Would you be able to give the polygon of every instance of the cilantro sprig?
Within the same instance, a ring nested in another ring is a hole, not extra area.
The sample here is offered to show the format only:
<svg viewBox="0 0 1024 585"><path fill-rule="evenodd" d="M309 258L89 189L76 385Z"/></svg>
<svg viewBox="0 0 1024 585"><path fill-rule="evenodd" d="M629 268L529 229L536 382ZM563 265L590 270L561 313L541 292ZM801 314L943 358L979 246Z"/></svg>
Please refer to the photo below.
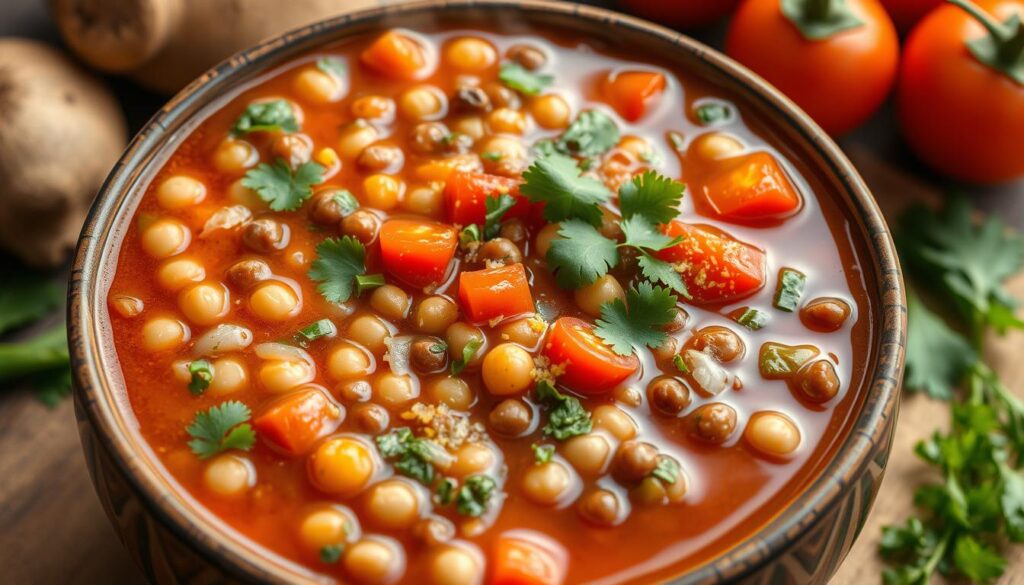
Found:
<svg viewBox="0 0 1024 585"><path fill-rule="evenodd" d="M559 440L563 440L590 432L592 428L591 413L585 409L577 398L560 393L548 380L541 380L536 384L535 391L536 400L545 408L548 415L548 421L542 429L544 434Z"/></svg>
<svg viewBox="0 0 1024 585"><path fill-rule="evenodd" d="M190 448L200 459L207 459L222 452L232 449L246 451L250 450L255 442L256 435L249 422L251 415L250 409L243 403L236 401L227 401L197 413L193 421L185 430L193 439L187 443Z"/></svg>
<svg viewBox="0 0 1024 585"><path fill-rule="evenodd" d="M508 87L523 94L533 96L541 93L554 82L554 76L532 72L516 62L506 62L501 65L499 73L499 80Z"/></svg>
<svg viewBox="0 0 1024 585"><path fill-rule="evenodd" d="M272 164L263 163L248 171L242 181L242 185L256 192L259 197L268 204L273 211L294 211L312 196L312 186L322 182L324 167L314 162L307 162L299 166L293 171L284 158L279 158Z"/></svg>
<svg viewBox="0 0 1024 585"><path fill-rule="evenodd" d="M240 135L252 132L271 131L297 132L299 128L298 120L290 102L283 99L250 103L244 112L236 121L232 128L232 134Z"/></svg>
<svg viewBox="0 0 1024 585"><path fill-rule="evenodd" d="M545 204L543 215L545 219L551 222L559 222L572 219L577 219L598 227L602 218L601 205L610 199L611 193L603 183L590 177L582 176L575 160L570 157L559 154L553 154L536 160L523 174L524 183L520 187L520 192L534 202L541 202Z"/></svg>
<svg viewBox="0 0 1024 585"><path fill-rule="evenodd" d="M357 239L350 236L344 236L340 238L327 238L316 247L317 258L312 262L308 275L311 279L319 283L316 288L328 302L339 303L348 301L354 293L358 295L368 289L378 287L384 284L383 275L367 275L365 264L365 246Z"/></svg>
<svg viewBox="0 0 1024 585"><path fill-rule="evenodd" d="M616 354L629 355L636 349L644 347L656 348L663 344L668 336L661 328L673 320L677 299L668 288L652 285L647 282L641 282L626 292L626 304L620 298L606 303L601 308L601 318L596 322L595 334L607 343Z"/></svg>
<svg viewBox="0 0 1024 585"><path fill-rule="evenodd" d="M433 463L435 456L435 451L440 448L428 440L414 436L412 430L407 427L402 427L393 430L386 434L375 437L378 449L383 457L394 461L393 466L396 471L429 487L433 483L435 474Z"/></svg>

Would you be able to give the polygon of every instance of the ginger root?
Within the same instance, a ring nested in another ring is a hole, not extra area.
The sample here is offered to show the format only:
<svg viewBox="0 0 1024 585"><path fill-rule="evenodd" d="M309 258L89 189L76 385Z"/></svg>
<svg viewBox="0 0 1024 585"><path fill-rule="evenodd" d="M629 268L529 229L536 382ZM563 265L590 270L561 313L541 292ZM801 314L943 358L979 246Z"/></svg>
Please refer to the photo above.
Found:
<svg viewBox="0 0 1024 585"><path fill-rule="evenodd" d="M104 86L52 47L27 39L3 38L0 42L0 248L12 253L28 264L41 267L57 266L66 260L76 243L87 211L99 187L125 146L127 128L117 102Z"/></svg>

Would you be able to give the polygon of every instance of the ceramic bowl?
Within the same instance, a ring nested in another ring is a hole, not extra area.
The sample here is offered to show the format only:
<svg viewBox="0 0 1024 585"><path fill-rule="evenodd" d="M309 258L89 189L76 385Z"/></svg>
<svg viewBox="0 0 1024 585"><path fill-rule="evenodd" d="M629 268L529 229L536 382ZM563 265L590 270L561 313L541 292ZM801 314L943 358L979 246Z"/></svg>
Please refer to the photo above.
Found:
<svg viewBox="0 0 1024 585"><path fill-rule="evenodd" d="M152 583L307 582L316 578L292 563L267 553L227 528L174 485L142 438L128 403L111 336L106 298L124 233L148 181L178 143L219 100L269 70L306 51L356 35L393 26L427 29L439 23L519 23L544 29L563 27L606 43L654 55L721 88L746 103L747 111L774 121L778 136L807 171L816 173L848 220L848 232L862 263L872 308L873 345L860 405L844 442L819 476L766 526L726 553L673 580L677 584L732 583L826 583L845 556L864 523L884 471L896 418L906 330L906 307L897 257L884 220L865 184L836 145L796 106L757 76L707 46L666 28L605 10L567 3L451 0L385 7L343 16L290 32L232 57L203 75L162 108L134 139L101 190L84 229L74 265L69 302L69 332L75 384L75 403L82 443L98 494L118 534Z"/></svg>

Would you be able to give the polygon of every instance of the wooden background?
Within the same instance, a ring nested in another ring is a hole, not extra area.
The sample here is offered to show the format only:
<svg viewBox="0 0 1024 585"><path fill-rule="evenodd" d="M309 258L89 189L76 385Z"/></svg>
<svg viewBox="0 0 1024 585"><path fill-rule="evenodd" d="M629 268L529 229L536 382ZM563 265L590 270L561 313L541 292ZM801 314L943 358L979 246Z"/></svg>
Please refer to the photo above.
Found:
<svg viewBox="0 0 1024 585"><path fill-rule="evenodd" d="M98 502L84 464L70 400L50 411L24 389L10 388L0 396L0 567L4 571L0 581L16 584L103 583L133 584L144 582L117 539ZM892 218L909 200L935 200L943 191L958 189L970 195L984 210L1001 216L1011 225L1024 230L1024 182L993 188L949 186L913 161L893 131L894 118L888 106L881 114L841 143L867 180L887 215ZM903 521L912 510L913 487L929 478L929 470L912 455L912 445L949 419L945 405L919 395L904 396L896 437L883 486L864 531L832 585L863 585L880 583L881 564L875 553L881 525ZM0 36L28 36L57 42L55 32L45 16L44 0L0 0ZM990 360L1011 390L1024 397L1024 333L1018 332L990 342ZM125 107L132 128L138 128L163 99L114 78L110 82ZM1024 582L1024 546L1010 551L1011 563L1003 583ZM721 29L697 35L700 39L720 47ZM1009 287L1016 297L1024 299L1024 275L1019 276Z"/></svg>

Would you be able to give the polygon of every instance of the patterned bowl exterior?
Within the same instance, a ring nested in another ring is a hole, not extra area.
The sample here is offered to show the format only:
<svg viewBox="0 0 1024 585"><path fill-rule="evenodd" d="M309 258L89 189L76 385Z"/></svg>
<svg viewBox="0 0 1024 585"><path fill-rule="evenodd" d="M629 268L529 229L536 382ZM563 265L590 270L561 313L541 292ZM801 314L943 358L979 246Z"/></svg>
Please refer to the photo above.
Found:
<svg viewBox="0 0 1024 585"><path fill-rule="evenodd" d="M229 583L330 582L262 550L228 529L175 486L142 439L128 402L111 340L106 295L126 226L149 178L183 134L194 128L199 112L222 95L297 54L352 35L395 25L415 27L439 20L473 22L524 22L540 27L564 27L658 55L733 92L778 123L780 134L829 185L849 218L873 300L875 338L865 400L847 438L820 476L770 523L725 554L671 581L676 585L735 583L768 584L825 584L849 550L866 519L883 474L896 421L906 333L906 305L897 255L883 218L865 184L835 144L791 102L759 77L704 45L668 29L611 11L567 3L494 0L436 0L374 9L340 17L293 31L236 55L207 72L169 102L134 139L102 188L84 228L75 260L69 294L69 340L75 379L75 404L83 447L99 498L122 540L152 583Z"/></svg>

